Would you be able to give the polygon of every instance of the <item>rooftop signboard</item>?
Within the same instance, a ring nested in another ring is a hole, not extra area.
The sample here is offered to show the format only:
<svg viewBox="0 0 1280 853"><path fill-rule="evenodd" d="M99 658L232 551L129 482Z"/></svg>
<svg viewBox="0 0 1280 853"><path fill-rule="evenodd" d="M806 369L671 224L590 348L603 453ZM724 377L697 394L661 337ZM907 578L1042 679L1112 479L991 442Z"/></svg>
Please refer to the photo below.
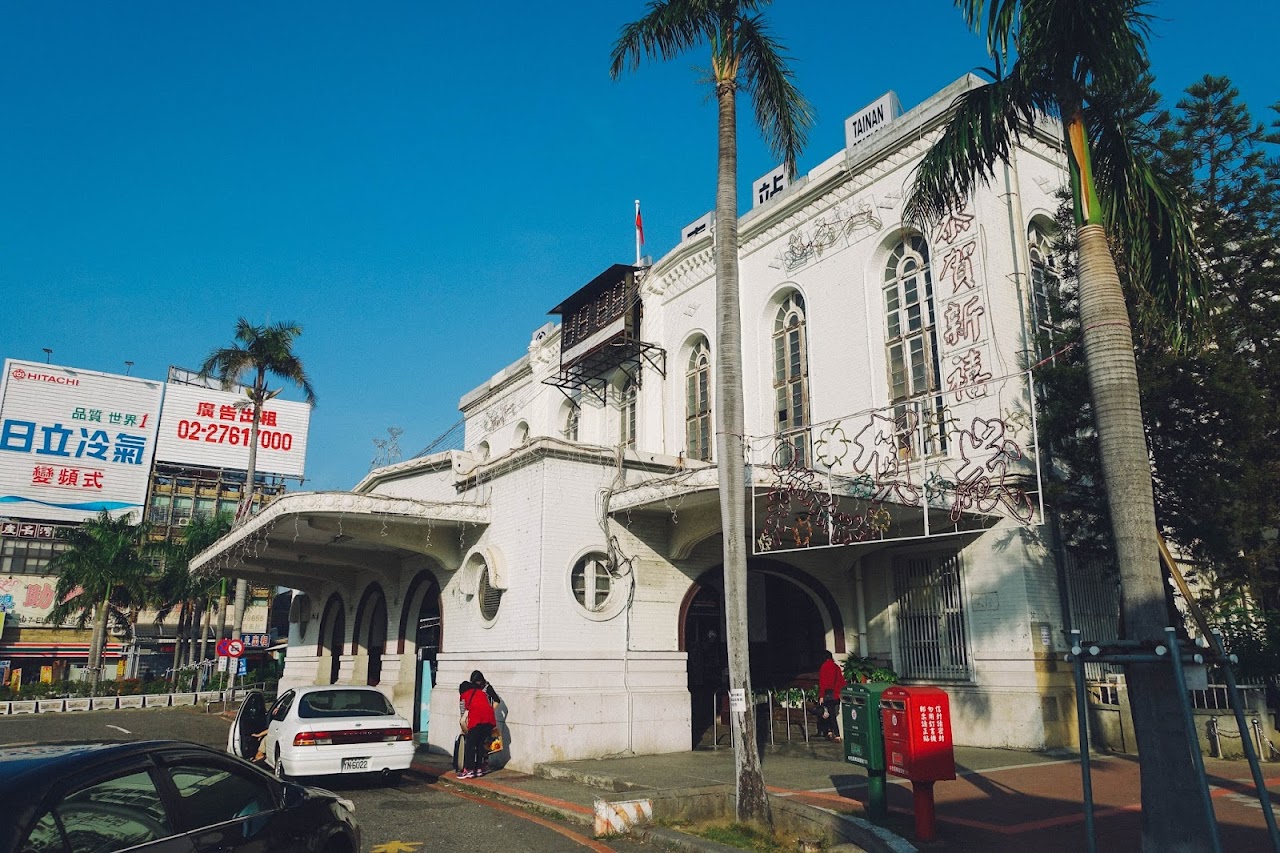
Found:
<svg viewBox="0 0 1280 853"><path fill-rule="evenodd" d="M113 514L142 511L158 429L163 384L157 381L10 359L6 359L0 386L0 514L14 518L77 522L90 518L105 509Z"/></svg>
<svg viewBox="0 0 1280 853"><path fill-rule="evenodd" d="M156 451L157 461L247 471L253 408L244 394L196 385L170 383L166 387ZM305 403L273 399L265 404L260 420L256 472L303 478L311 407Z"/></svg>

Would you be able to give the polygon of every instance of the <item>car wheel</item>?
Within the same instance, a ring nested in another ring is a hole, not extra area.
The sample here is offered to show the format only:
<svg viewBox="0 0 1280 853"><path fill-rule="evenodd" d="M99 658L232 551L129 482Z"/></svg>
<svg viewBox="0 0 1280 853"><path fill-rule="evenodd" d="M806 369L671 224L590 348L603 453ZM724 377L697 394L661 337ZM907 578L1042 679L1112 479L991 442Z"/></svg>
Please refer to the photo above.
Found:
<svg viewBox="0 0 1280 853"><path fill-rule="evenodd" d="M284 770L279 746L277 745L275 749L275 754L273 771L276 778L281 781L288 781L289 777Z"/></svg>

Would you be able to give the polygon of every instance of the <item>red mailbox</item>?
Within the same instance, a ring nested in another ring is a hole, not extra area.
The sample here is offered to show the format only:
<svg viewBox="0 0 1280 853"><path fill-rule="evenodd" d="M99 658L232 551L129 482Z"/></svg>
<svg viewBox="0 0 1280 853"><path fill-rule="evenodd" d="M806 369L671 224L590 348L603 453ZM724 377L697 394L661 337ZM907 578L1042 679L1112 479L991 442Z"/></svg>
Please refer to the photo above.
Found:
<svg viewBox="0 0 1280 853"><path fill-rule="evenodd" d="M933 786L936 781L956 779L948 694L939 688L894 686L883 690L880 702L887 772L912 781L916 832L920 841L933 841L936 834Z"/></svg>
<svg viewBox="0 0 1280 853"><path fill-rule="evenodd" d="M887 772L914 781L929 782L956 779L948 694L936 687L895 686L886 689L881 696L880 709L886 756Z"/></svg>

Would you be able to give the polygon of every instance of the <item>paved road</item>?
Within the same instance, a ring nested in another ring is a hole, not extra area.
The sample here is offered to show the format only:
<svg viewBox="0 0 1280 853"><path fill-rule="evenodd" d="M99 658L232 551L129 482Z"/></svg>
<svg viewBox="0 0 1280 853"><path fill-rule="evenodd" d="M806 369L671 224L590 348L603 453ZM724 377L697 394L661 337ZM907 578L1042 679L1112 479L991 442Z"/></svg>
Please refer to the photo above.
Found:
<svg viewBox="0 0 1280 853"><path fill-rule="evenodd" d="M591 840L587 829L548 815L530 813L456 787L432 783L427 777L410 773L397 788L385 787L374 781L345 777L314 781L321 786L337 790L354 802L362 830L365 852L380 848L388 853L415 853L434 849L457 850L483 849L497 853L549 853L616 850L652 852L653 848L632 840L609 839L607 845ZM229 724L225 719L190 708L173 708L9 716L0 717L0 743L6 744L56 740L125 740L159 738L191 741L224 748Z"/></svg>

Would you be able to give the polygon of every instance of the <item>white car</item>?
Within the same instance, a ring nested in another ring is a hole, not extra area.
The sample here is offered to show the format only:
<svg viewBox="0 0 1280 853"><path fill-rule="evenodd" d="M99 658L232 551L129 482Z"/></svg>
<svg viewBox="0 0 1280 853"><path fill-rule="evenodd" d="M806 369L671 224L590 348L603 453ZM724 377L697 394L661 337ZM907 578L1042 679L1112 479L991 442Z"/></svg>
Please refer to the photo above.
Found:
<svg viewBox="0 0 1280 853"><path fill-rule="evenodd" d="M252 761L259 748L257 735L265 730L261 749L266 763L279 779L347 773L381 773L385 780L393 782L410 766L415 750L411 723L396 712L383 693L371 687L332 685L291 689L280 695L268 711L262 693L254 691L246 696L228 735L227 752Z"/></svg>

